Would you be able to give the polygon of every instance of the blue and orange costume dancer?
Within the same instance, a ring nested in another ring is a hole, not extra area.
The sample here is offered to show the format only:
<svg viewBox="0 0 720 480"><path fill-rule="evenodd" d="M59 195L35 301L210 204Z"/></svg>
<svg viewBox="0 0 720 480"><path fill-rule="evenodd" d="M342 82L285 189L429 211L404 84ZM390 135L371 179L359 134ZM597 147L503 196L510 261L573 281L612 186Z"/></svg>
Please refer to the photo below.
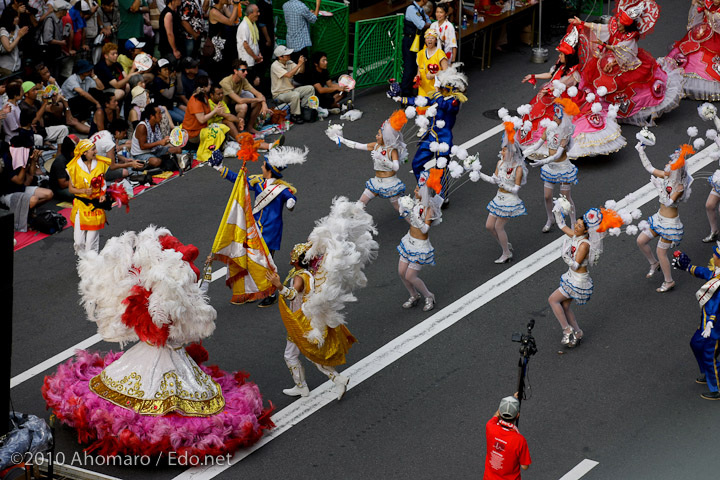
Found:
<svg viewBox="0 0 720 480"><path fill-rule="evenodd" d="M699 366L702 375L695 382L702 384L707 384L709 391L700 395L702 398L710 400L720 400L720 393L717 388L720 380L718 361L718 356L720 340L720 331L715 326L720 308L720 295L717 291L720 287L720 242L713 250L713 258L711 262L711 268L692 265L689 257L681 252L676 252L673 264L676 268L687 271L694 276L708 281L695 293L702 311L700 325L691 339L690 344Z"/></svg>

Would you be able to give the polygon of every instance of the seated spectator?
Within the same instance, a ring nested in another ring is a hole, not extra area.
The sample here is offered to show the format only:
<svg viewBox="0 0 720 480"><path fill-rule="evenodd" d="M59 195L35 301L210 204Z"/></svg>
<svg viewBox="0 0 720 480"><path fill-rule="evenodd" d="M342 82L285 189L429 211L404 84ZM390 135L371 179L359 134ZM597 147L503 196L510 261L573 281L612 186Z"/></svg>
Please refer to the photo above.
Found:
<svg viewBox="0 0 720 480"><path fill-rule="evenodd" d="M60 152L52 162L49 172L49 187L53 193L53 197L58 201L67 202L72 202L75 196L69 192L69 176L66 170L67 165L74 156L74 148L79 140L76 135L72 134L65 137L60 147Z"/></svg>
<svg viewBox="0 0 720 480"><path fill-rule="evenodd" d="M152 183L152 177L144 178L145 176L134 173L129 169L134 169L140 172L144 167L144 163L122 155L117 150L118 142L123 139L127 138L128 122L123 119L119 118L109 123L109 130L103 130L96 133L89 138L96 146L97 150L97 154L108 158L112 161L105 175L106 182L112 182L126 178L144 183Z"/></svg>
<svg viewBox="0 0 720 480"><path fill-rule="evenodd" d="M6 88L7 101L4 106L7 112L7 116L3 119L2 124L3 130L5 134L5 141L9 142L12 137L16 136L20 127L20 109L19 104L22 97L22 92L21 85L17 82L10 82Z"/></svg>
<svg viewBox="0 0 720 480"><path fill-rule="evenodd" d="M219 85L213 85L210 90L208 101L209 108L213 110L220 106L218 113L209 120L208 123L221 123L229 127L229 132L232 138L237 138L238 134L244 129L244 120L241 118L231 113L229 108L223 98L223 88Z"/></svg>
<svg viewBox="0 0 720 480"><path fill-rule="evenodd" d="M36 123L37 119L40 115L30 108L20 108L20 128L17 135L25 134L29 137L36 148L51 147L55 147L59 151L62 142L69 132L67 126L51 126L49 131Z"/></svg>
<svg viewBox="0 0 720 480"><path fill-rule="evenodd" d="M259 115L266 112L268 108L264 95L254 88L247 80L248 70L248 66L244 60L238 59L233 62L233 74L226 77L221 80L220 85L223 90L225 103L232 108L238 117L246 121L245 124L249 132L255 134L259 133L255 128L255 123Z"/></svg>
<svg viewBox="0 0 720 480"><path fill-rule="evenodd" d="M14 209L11 200L12 195L16 193L30 193L29 203L26 208L31 209L52 199L54 193L49 189L33 186L32 183L37 183L35 177L40 151L32 148L32 144L24 143L15 140L9 149L5 144L2 155L3 168L0 174L0 202L17 214L17 209Z"/></svg>
<svg viewBox="0 0 720 480"><path fill-rule="evenodd" d="M37 99L38 87L34 82L26 81L21 84L24 95L23 99L19 104L21 112L21 117L25 114L29 115L31 119L31 125L37 136L34 141L36 147L42 146L46 142L49 144L57 144L58 152L64 139L70 131L66 125L49 125L46 127L44 118L50 106L50 98L44 97L42 102ZM21 118L21 124L23 123Z"/></svg>
<svg viewBox="0 0 720 480"><path fill-rule="evenodd" d="M109 123L119 118L120 117L119 112L118 101L114 93L110 92L101 92L97 89L93 95L95 99L101 102L102 108L95 109L95 112L91 118L89 135L92 135L99 131L104 130L108 127Z"/></svg>
<svg viewBox="0 0 720 480"><path fill-rule="evenodd" d="M275 47L274 54L278 59L271 65L271 88L273 97L277 103L290 103L291 121L298 124L304 123L301 114L301 105L305 107L310 96L314 95L315 89L310 85L295 87L292 81L294 76L304 71L306 61L304 55L299 58L298 64L296 64L289 59L293 51L284 46Z"/></svg>
<svg viewBox="0 0 720 480"><path fill-rule="evenodd" d="M137 71L136 67L132 64L127 74L118 61L118 46L113 43L106 43L102 48L102 58L97 63L94 68L94 72L106 87L115 89L114 95L118 100L122 100L126 94L130 92L129 80Z"/></svg>
<svg viewBox="0 0 720 480"><path fill-rule="evenodd" d="M0 44L2 47L0 55L0 76L6 76L20 70L22 64L21 51L19 44L22 38L28 33L29 29L27 26L21 28L19 25L20 16L18 12L12 8L6 8L0 16Z"/></svg>
<svg viewBox="0 0 720 480"><path fill-rule="evenodd" d="M89 91L92 89L104 90L105 86L94 73L92 64L85 60L79 60L75 67L76 73L72 74L62 85L61 90L62 94L68 101L72 114L82 120L89 118L91 113L98 108L102 108L102 105L93 96Z"/></svg>
<svg viewBox="0 0 720 480"><path fill-rule="evenodd" d="M182 149L181 147L168 146L170 137L162 135L160 128L160 123L163 117L163 113L159 106L151 103L144 108L140 121L135 129L132 138L130 155L135 159L143 162L147 162L148 167L160 167L162 163L162 157L172 154L181 153Z"/></svg>
<svg viewBox="0 0 720 480"><path fill-rule="evenodd" d="M176 95L176 83L177 75L170 61L162 57L157 64L157 73L152 83L151 90L154 102L166 108L174 123L182 123L185 114L184 109L175 105Z"/></svg>
<svg viewBox="0 0 720 480"><path fill-rule="evenodd" d="M134 64L134 60L137 55L144 53L143 48L146 45L145 42L141 42L135 38L132 38L126 41L125 46L128 54L120 54L117 58L118 63L122 66L123 70L127 75L131 75L131 70ZM139 72L144 76L146 82L151 82L154 76L150 71Z"/></svg>
<svg viewBox="0 0 720 480"><path fill-rule="evenodd" d="M151 96L144 86L144 82L140 82L135 86L131 92L132 99L131 102L132 108L128 115L128 119L133 127L134 128L140 120L144 109L152 100ZM167 110L164 106L159 106L159 107L163 113L163 117L160 126L161 133L167 136L174 127L174 123Z"/></svg>
<svg viewBox="0 0 720 480"><path fill-rule="evenodd" d="M181 68L178 83L177 81L178 92L177 90L178 96L184 105L186 105L196 89L196 79L203 76L208 77L207 73L203 70L199 69L199 61L190 57L186 57L181 63Z"/></svg>
<svg viewBox="0 0 720 480"><path fill-rule="evenodd" d="M49 100L49 104L44 114L44 125L47 129L48 126L65 125L72 128L78 132L84 134L89 133L89 126L81 122L73 116L66 99L61 95L59 87L56 81L51 75L50 70L42 63L35 66L35 71L38 82L38 91L49 85L54 85L58 89L53 93L47 95L43 93L43 97L48 96ZM35 106L39 109L41 101L35 100Z"/></svg>
<svg viewBox="0 0 720 480"><path fill-rule="evenodd" d="M305 80L308 84L313 86L318 96L320 107L333 110L338 109L332 113L339 113L340 103L346 96L346 92L345 88L331 80L327 69L328 63L326 52L317 51L312 54L312 65L305 74Z"/></svg>
<svg viewBox="0 0 720 480"><path fill-rule="evenodd" d="M197 160L201 162L208 160L212 153L211 147L220 148L225 140L225 135L231 130L227 125L209 122L217 115L227 110L220 103L213 108L209 104L210 81L207 77L198 77L197 82L198 87L188 103L182 126L188 133L188 145L197 146Z"/></svg>

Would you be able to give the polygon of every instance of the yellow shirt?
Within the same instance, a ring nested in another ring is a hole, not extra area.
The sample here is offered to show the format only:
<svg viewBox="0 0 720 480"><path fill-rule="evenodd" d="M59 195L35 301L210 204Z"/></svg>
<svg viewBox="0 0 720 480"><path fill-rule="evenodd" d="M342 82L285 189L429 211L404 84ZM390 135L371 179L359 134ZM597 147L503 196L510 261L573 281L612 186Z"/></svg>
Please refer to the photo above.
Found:
<svg viewBox="0 0 720 480"><path fill-rule="evenodd" d="M222 124L223 120L223 117L219 115L216 115L208 121L208 125L213 123ZM221 100L219 103L224 109L226 114L231 112L225 101ZM211 110L215 108L217 104L212 101L212 100L208 98L208 103Z"/></svg>
<svg viewBox="0 0 720 480"><path fill-rule="evenodd" d="M80 158L70 162L67 166L67 171L71 183L74 187L79 189L92 188L93 190L91 195L79 194L75 196L90 199L97 199L104 195L106 190L106 186L104 176L109 167L111 162L109 158L96 155L95 160L92 165L92 169L88 172L85 166ZM74 227L77 214L79 213L80 225L81 230L99 230L104 228L105 220L105 210L89 205L78 199L74 199L71 215L71 223ZM95 186L93 187L93 179L95 179Z"/></svg>
<svg viewBox="0 0 720 480"><path fill-rule="evenodd" d="M417 53L417 62L420 79L420 87L419 85L418 95L423 96L428 96L436 91L434 78L433 80L429 80L426 76L428 72L427 65L434 64L440 66L442 59L446 59L447 57L444 51L438 47L434 54L427 59L427 47L425 47Z"/></svg>

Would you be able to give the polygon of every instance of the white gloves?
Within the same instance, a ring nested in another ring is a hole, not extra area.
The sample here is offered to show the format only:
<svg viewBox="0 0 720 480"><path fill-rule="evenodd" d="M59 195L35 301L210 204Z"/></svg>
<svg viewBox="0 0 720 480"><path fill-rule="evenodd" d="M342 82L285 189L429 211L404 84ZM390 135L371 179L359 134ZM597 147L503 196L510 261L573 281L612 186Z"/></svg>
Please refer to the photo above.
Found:
<svg viewBox="0 0 720 480"><path fill-rule="evenodd" d="M510 188L502 187L504 188L510 192L516 195L520 188L520 185L515 184Z"/></svg>
<svg viewBox="0 0 720 480"><path fill-rule="evenodd" d="M402 97L396 96L397 97L392 97L392 100L399 103L400 102L402 101Z"/></svg>
<svg viewBox="0 0 720 480"><path fill-rule="evenodd" d="M292 210L294 207L296 203L296 200L292 198L291 198L286 201L286 207L288 210Z"/></svg>
<svg viewBox="0 0 720 480"><path fill-rule="evenodd" d="M400 165L398 160L393 160L392 167L395 172L397 172L399 169Z"/></svg>
<svg viewBox="0 0 720 480"><path fill-rule="evenodd" d="M716 129L720 129L720 119L716 114L713 119L714 124L715 124Z"/></svg>
<svg viewBox="0 0 720 480"><path fill-rule="evenodd" d="M350 148L358 150L367 151L367 144L361 144L361 143L350 140L348 140L342 137L338 137L338 141L339 141L344 144Z"/></svg>
<svg viewBox="0 0 720 480"><path fill-rule="evenodd" d="M636 146L636 150L638 151L641 162L644 167L649 174L654 174L655 169L650 162L646 154L644 149L645 147L638 143Z"/></svg>
<svg viewBox="0 0 720 480"><path fill-rule="evenodd" d="M661 204L665 205L663 206L671 207L675 203L669 195L665 200L661 200Z"/></svg>
<svg viewBox="0 0 720 480"><path fill-rule="evenodd" d="M493 184L498 184L499 179L497 176L493 174L493 176L489 176L479 171L480 179L488 183Z"/></svg>
<svg viewBox="0 0 720 480"><path fill-rule="evenodd" d="M714 326L714 324L712 321L708 321L705 328L701 334L703 338L707 338L709 337Z"/></svg>
<svg viewBox="0 0 720 480"><path fill-rule="evenodd" d="M544 142L541 138L540 140L526 148L523 153L524 157L526 158L528 157L537 151L541 147Z"/></svg>
<svg viewBox="0 0 720 480"><path fill-rule="evenodd" d="M576 271L580 268L580 264L576 261L573 260L571 264L569 265L572 270Z"/></svg>
<svg viewBox="0 0 720 480"><path fill-rule="evenodd" d="M545 165L554 161L561 157L564 152L564 147L560 146L554 155L545 158L530 163L531 166L535 167Z"/></svg>

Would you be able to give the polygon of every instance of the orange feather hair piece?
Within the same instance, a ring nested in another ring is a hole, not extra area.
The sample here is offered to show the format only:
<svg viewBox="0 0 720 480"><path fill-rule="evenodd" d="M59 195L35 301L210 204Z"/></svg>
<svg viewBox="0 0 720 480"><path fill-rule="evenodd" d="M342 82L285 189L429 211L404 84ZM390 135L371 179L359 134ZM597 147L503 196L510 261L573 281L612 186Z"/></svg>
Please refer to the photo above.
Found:
<svg viewBox="0 0 720 480"><path fill-rule="evenodd" d="M442 185L441 181L443 173L443 169L434 168L430 169L430 173L426 183L428 187L434 190L438 195L442 189Z"/></svg>
<svg viewBox="0 0 720 480"><path fill-rule="evenodd" d="M513 122L504 122L505 131L507 136L508 144L514 144L515 128Z"/></svg>
<svg viewBox="0 0 720 480"><path fill-rule="evenodd" d="M571 99L567 98L555 98L554 103L559 104L563 107L563 111L568 115L573 116L579 115L580 111L579 107Z"/></svg>
<svg viewBox="0 0 720 480"><path fill-rule="evenodd" d="M400 131L407 122L408 120L404 111L402 110L397 110L390 116L389 121L391 127L397 131Z"/></svg>
<svg viewBox="0 0 720 480"><path fill-rule="evenodd" d="M685 159L688 155L692 155L696 153L692 146L688 144L684 144L680 146L680 154L677 160L673 162L670 166L671 170L676 170L685 166Z"/></svg>
<svg viewBox="0 0 720 480"><path fill-rule="evenodd" d="M602 208L599 210L601 211L602 219L600 224L597 229L597 232L604 232L612 228L619 228L623 226L623 221L620 215L616 211L608 209Z"/></svg>

